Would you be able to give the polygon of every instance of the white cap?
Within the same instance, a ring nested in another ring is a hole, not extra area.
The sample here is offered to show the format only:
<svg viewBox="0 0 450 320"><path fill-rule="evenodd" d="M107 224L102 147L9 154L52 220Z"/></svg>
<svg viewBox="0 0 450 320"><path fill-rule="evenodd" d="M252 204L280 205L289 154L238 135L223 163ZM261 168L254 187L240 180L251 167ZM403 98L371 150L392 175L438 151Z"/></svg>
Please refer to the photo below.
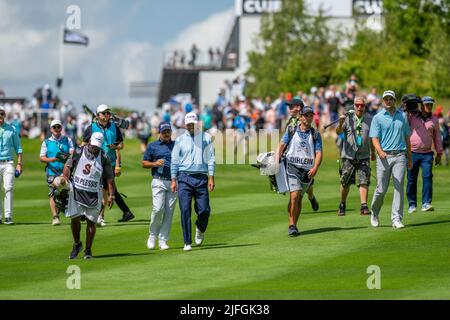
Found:
<svg viewBox="0 0 450 320"><path fill-rule="evenodd" d="M103 104L101 106L100 104L97 108L97 114L103 112L107 110L111 110L110 109L107 105Z"/></svg>
<svg viewBox="0 0 450 320"><path fill-rule="evenodd" d="M392 98L396 99L395 92L391 90L388 90L384 92L382 97L383 99L387 96L391 96Z"/></svg>
<svg viewBox="0 0 450 320"><path fill-rule="evenodd" d="M5 110L4 106L0 105L0 109L1 111L5 111Z"/></svg>
<svg viewBox="0 0 450 320"><path fill-rule="evenodd" d="M94 146L101 148L104 141L104 137L102 133L98 132L94 132L91 136L90 140L90 144Z"/></svg>
<svg viewBox="0 0 450 320"><path fill-rule="evenodd" d="M186 114L185 119L185 123L186 125L192 123L197 124L198 120L197 119L197 115L193 112L189 112L191 113Z"/></svg>
<svg viewBox="0 0 450 320"><path fill-rule="evenodd" d="M56 119L51 122L50 127L55 127L53 126L58 125L62 126L62 122L60 120L56 120Z"/></svg>

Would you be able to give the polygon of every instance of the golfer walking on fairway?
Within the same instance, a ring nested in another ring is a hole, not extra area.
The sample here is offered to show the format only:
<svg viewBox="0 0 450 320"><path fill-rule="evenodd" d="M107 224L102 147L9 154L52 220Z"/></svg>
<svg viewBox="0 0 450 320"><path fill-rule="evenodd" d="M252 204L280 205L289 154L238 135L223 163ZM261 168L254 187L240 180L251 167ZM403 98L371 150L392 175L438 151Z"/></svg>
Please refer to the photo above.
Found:
<svg viewBox="0 0 450 320"><path fill-rule="evenodd" d="M142 168L151 168L153 178L151 183L153 200L153 208L151 216L149 235L147 242L147 247L150 251L155 248L157 239L158 239L160 251L169 249L168 242L176 200L176 193L171 191L171 180L170 173L171 153L175 144L171 139L172 130L170 124L166 122L162 122L159 126L160 138L154 142L149 144L143 158L142 163Z"/></svg>
<svg viewBox="0 0 450 320"><path fill-rule="evenodd" d="M191 233L191 204L193 198L194 200L194 208L197 215L195 241L196 245L201 245L204 239L204 234L207 228L210 214L209 193L213 191L215 186L214 181L215 160L214 153L214 149L211 137L208 133L201 131L197 124L197 115L192 112L185 115L185 124L187 128L186 132L177 138L172 153L171 174L172 182L171 184L172 192L178 191L178 196L181 215L181 220L184 239L184 251L191 251L192 238Z"/></svg>
<svg viewBox="0 0 450 320"><path fill-rule="evenodd" d="M399 229L405 227L402 223L403 216L404 196L404 179L407 165L410 170L412 166L410 139L410 127L405 113L395 107L396 98L394 91L389 90L384 92L383 97L384 109L374 116L371 126L369 135L377 153L377 186L373 196L371 207L371 224L374 228L379 226L379 215L389 184L390 177L393 176L394 192L391 215L391 222L394 229Z"/></svg>
<svg viewBox="0 0 450 320"><path fill-rule="evenodd" d="M5 109L0 105L0 136L1 140L0 147L0 192L3 179L4 197L4 204L5 224L10 225L14 224L12 219L13 199L13 185L15 172L20 175L22 172L22 149L19 134L12 125L5 122L6 114ZM17 164L14 168L13 154L17 153ZM2 222L2 212L1 199L0 202L0 225Z"/></svg>

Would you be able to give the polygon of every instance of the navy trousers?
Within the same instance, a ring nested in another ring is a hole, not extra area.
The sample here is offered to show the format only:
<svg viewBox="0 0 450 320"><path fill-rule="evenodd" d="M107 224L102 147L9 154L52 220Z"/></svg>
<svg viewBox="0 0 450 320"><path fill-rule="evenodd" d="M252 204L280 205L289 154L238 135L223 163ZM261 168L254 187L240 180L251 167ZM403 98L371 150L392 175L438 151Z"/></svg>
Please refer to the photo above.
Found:
<svg viewBox="0 0 450 320"><path fill-rule="evenodd" d="M422 195L422 205L427 204L431 204L432 200L432 178L433 156L433 152L427 153L418 153L412 152L412 158L413 166L412 170L408 170L407 196L409 204L409 207L417 207L417 181L420 167L422 169L422 178L423 182Z"/></svg>
<svg viewBox="0 0 450 320"><path fill-rule="evenodd" d="M194 201L194 209L197 215L196 225L201 232L205 232L207 227L211 209L210 211L208 184L208 176L205 174L201 174L189 175L185 173L180 173L178 177L178 197L181 214L181 221L184 239L184 244L192 244L191 216L192 208L192 198Z"/></svg>

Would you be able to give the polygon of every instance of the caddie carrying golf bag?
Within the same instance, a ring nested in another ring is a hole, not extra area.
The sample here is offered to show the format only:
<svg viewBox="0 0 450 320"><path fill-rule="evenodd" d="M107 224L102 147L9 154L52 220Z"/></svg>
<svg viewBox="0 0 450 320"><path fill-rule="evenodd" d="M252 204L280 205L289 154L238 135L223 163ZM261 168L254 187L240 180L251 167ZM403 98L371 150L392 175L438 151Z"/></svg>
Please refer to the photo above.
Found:
<svg viewBox="0 0 450 320"><path fill-rule="evenodd" d="M47 181L49 182L49 187L51 187L51 190L48 197L52 197L54 199L56 207L58 213L63 212L65 212L68 203L69 193L70 188L68 184L62 176L53 177L55 176L53 176L51 181Z"/></svg>
<svg viewBox="0 0 450 320"><path fill-rule="evenodd" d="M276 176L279 170L279 164L275 160L275 152L271 151L273 152L263 153L259 154L257 158L257 165L251 165L260 170L260 174L268 177L269 181L270 189L274 192L278 192L278 186Z"/></svg>

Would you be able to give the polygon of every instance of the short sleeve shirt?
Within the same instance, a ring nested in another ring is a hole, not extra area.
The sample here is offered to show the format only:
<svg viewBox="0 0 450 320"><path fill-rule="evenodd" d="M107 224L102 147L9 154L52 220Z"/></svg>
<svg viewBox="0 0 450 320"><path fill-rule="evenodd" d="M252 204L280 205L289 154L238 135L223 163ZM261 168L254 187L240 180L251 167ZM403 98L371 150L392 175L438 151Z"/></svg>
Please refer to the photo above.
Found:
<svg viewBox="0 0 450 320"><path fill-rule="evenodd" d="M163 142L160 138L154 142L149 144L144 155L143 160L146 161L154 162L160 159L165 159L164 168L162 174L158 173L158 168L152 168L152 176L161 177L165 179L170 179L171 177L170 173L171 155L175 142L171 141L167 143Z"/></svg>
<svg viewBox="0 0 450 320"><path fill-rule="evenodd" d="M366 113L363 119L361 124L361 128L358 128L358 122L355 115L352 117L347 117L342 128L344 137L343 138L343 145L341 154L341 158L349 159L354 160L362 160L370 158L370 139L369 134L372 121L372 117ZM358 139L361 142L358 145Z"/></svg>
<svg viewBox="0 0 450 320"><path fill-rule="evenodd" d="M396 109L393 117L387 109L383 109L373 117L369 135L372 138L379 138L381 146L384 151L406 151L407 148L406 143L406 138L410 136L411 132L409 124L405 113L399 109Z"/></svg>

